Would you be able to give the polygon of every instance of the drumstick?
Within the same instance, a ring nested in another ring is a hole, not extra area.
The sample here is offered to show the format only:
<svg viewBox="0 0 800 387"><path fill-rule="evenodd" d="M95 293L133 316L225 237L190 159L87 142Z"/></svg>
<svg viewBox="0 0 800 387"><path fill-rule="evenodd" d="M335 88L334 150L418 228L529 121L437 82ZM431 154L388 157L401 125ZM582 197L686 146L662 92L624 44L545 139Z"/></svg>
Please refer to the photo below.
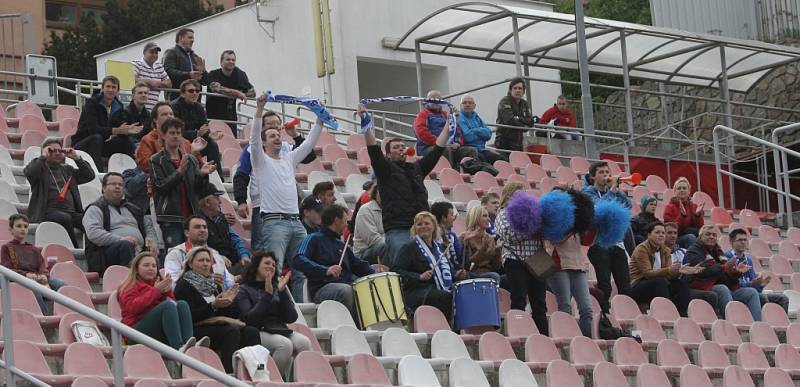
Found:
<svg viewBox="0 0 800 387"><path fill-rule="evenodd" d="M381 266L382 266L380 256L378 255L376 256L377 262L377 264Z"/></svg>
<svg viewBox="0 0 800 387"><path fill-rule="evenodd" d="M341 257L340 255L340 260L338 265L341 266L343 261L344 256L348 247L349 242L351 237L352 237L352 234L350 234L345 242L342 252Z"/></svg>

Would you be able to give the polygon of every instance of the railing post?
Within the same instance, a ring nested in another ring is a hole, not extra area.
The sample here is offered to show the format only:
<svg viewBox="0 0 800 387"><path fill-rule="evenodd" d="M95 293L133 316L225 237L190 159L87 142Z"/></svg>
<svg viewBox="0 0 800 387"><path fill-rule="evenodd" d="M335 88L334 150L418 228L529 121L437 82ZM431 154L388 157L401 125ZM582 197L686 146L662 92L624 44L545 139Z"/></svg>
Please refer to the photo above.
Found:
<svg viewBox="0 0 800 387"><path fill-rule="evenodd" d="M718 189L718 194L719 206L724 208L724 190L722 184L722 175L720 170L721 166L721 157L718 148L719 142L718 133L716 130L712 130L712 140L714 155L715 162L716 178Z"/></svg>
<svg viewBox="0 0 800 387"><path fill-rule="evenodd" d="M5 365L4 371L5 375L5 384L8 386L16 386L15 376L10 368L15 367L13 349L13 337L12 327L13 321L11 315L11 301L10 288L8 280L5 275L0 275L0 292L2 292L2 314L3 312L2 326L5 343L3 352Z"/></svg>
<svg viewBox="0 0 800 387"><path fill-rule="evenodd" d="M112 363L114 380L115 387L125 387L124 376L123 354L122 349L122 340L121 336L117 330L112 328L111 333L112 349L113 359Z"/></svg>

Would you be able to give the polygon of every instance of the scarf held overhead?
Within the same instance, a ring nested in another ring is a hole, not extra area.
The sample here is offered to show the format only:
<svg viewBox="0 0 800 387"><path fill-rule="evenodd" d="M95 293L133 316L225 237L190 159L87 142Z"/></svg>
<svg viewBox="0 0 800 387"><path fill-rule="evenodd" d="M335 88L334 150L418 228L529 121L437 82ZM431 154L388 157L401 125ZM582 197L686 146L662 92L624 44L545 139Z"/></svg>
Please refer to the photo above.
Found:
<svg viewBox="0 0 800 387"><path fill-rule="evenodd" d="M387 102L411 102L422 101L427 104L447 105L449 109L448 120L449 136L447 144L452 144L455 140L457 132L457 122L454 113L454 107L449 101L442 99L436 99L408 96L396 96L392 97L370 98L361 99L359 103L366 105L374 103ZM373 127L373 121L370 114L366 112L361 115L361 123L359 133L363 134Z"/></svg>
<svg viewBox="0 0 800 387"><path fill-rule="evenodd" d="M334 129L338 129L339 125L338 121L330 113L317 99L304 97L298 97L286 95L273 94L271 90L266 91L267 97L267 102L282 103L296 105L302 105L310 110L326 125Z"/></svg>

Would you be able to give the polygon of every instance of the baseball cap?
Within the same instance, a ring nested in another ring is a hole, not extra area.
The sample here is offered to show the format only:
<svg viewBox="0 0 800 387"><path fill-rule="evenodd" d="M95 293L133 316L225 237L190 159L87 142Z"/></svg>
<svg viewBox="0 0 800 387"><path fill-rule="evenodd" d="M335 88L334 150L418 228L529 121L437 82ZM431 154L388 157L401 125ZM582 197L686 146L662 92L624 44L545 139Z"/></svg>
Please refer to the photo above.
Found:
<svg viewBox="0 0 800 387"><path fill-rule="evenodd" d="M310 195L303 199L300 205L300 211L307 210L322 211L323 207L324 207L322 203L318 198L313 195Z"/></svg>
<svg viewBox="0 0 800 387"><path fill-rule="evenodd" d="M224 192L217 189L217 187L212 184L209 183L209 184L204 185L198 193L198 199L202 199L210 195L215 195L219 196L224 194Z"/></svg>
<svg viewBox="0 0 800 387"><path fill-rule="evenodd" d="M161 49L156 42L148 42L144 47L143 52L149 51L150 50L154 48L158 50L156 51L161 51Z"/></svg>

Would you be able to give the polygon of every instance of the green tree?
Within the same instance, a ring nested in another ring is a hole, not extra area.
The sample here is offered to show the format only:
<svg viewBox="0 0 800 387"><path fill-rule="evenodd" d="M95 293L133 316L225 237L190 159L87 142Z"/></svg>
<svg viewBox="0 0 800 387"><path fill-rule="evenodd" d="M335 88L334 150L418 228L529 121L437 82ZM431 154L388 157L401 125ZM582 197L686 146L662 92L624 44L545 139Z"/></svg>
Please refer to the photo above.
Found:
<svg viewBox="0 0 800 387"><path fill-rule="evenodd" d="M44 54L53 56L57 59L59 75L84 79L95 79L97 74L94 56L176 27L204 18L222 10L220 6L210 0L128 0L126 4L113 0L107 0L107 14L103 16L103 25L98 26L94 19L88 17L82 18L77 26L67 28L61 35L51 31L50 41L45 45Z"/></svg>

